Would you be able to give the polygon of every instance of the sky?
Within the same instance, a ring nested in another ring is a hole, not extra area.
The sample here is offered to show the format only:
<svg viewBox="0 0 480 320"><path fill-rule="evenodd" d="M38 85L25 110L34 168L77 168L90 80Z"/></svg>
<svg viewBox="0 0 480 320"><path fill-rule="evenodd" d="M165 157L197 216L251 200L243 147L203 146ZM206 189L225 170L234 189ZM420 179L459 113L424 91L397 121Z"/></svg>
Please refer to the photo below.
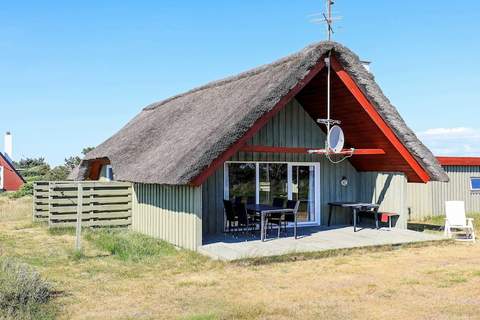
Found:
<svg viewBox="0 0 480 320"><path fill-rule="evenodd" d="M147 105L206 83L270 62L301 49L311 43L325 39L324 26L311 23L311 15L323 11L324 0L263 0L195 1L191 0L133 1L45 1L0 1L0 132L11 131L14 137L14 158L44 157L53 165L61 164L65 157L77 154L85 147L98 145L117 131ZM433 0L371 1L336 0L333 13L342 18L335 26L334 40L343 43L364 59L372 61L372 72L386 95L397 108L407 123L436 155L480 156L480 67L479 59L480 2L475 0L457 2ZM0 145L3 151L3 138Z"/></svg>

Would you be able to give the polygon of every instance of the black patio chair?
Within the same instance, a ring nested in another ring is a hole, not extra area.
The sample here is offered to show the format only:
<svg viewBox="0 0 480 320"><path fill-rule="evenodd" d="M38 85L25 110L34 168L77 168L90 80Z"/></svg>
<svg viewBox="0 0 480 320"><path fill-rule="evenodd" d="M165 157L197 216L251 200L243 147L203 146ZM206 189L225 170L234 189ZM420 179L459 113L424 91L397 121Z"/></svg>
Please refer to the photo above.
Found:
<svg viewBox="0 0 480 320"><path fill-rule="evenodd" d="M256 224L253 218L249 215L247 211L246 206L244 203L239 203L234 206L234 210L237 218L239 228L243 228L243 230L252 231L252 226L254 230L256 226Z"/></svg>
<svg viewBox="0 0 480 320"><path fill-rule="evenodd" d="M300 201L292 200L288 200L286 206L287 209L292 209L294 210L293 214L288 214L284 215L284 220L283 218L284 225L284 229L287 234L287 227L288 223L293 223L295 220L295 215L297 215L299 209L300 203Z"/></svg>
<svg viewBox="0 0 480 320"><path fill-rule="evenodd" d="M232 230L232 224L236 224L238 229L238 218L234 209L234 206L231 200L223 200L225 213L226 217L227 227L227 232L231 232Z"/></svg>
<svg viewBox="0 0 480 320"><path fill-rule="evenodd" d="M280 229L281 231L283 213L271 213L267 216L265 225L267 226L265 231L267 231L267 229L272 229L273 225L277 225L278 231L277 237L280 237ZM274 198L272 202L272 206L275 207L280 208L284 208L285 199L281 198Z"/></svg>
<svg viewBox="0 0 480 320"><path fill-rule="evenodd" d="M274 198L272 202L272 206L275 207L282 207L283 209L285 201L283 198L282 198Z"/></svg>
<svg viewBox="0 0 480 320"><path fill-rule="evenodd" d="M240 196L238 196L234 198L234 204L236 205L242 202L242 197Z"/></svg>

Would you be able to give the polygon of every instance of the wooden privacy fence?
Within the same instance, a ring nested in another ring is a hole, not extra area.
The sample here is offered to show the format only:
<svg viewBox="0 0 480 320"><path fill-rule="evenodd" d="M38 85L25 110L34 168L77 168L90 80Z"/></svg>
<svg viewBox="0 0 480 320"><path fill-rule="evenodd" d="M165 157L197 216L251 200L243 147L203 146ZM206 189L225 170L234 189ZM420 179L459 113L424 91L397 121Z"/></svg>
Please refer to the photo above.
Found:
<svg viewBox="0 0 480 320"><path fill-rule="evenodd" d="M132 186L130 183L118 182L61 182L36 182L34 185L34 200L33 218L37 221L48 221L50 227L75 227L77 221L78 213L81 212L82 227L125 226L131 225L132 198ZM80 209L78 206L79 187L81 187L82 201L80 201Z"/></svg>

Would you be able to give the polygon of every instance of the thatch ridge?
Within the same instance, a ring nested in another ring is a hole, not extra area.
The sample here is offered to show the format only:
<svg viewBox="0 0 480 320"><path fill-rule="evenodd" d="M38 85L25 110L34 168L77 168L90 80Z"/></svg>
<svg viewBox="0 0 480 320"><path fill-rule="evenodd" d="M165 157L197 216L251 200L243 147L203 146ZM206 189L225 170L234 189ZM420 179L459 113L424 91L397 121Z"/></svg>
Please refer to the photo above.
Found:
<svg viewBox="0 0 480 320"><path fill-rule="evenodd" d="M107 157L111 160L116 180L174 185L187 184L207 167L223 152L243 136L257 120L271 109L298 84L329 50L334 50L338 59L377 109L380 114L427 172L433 180L444 181L449 180L433 155L406 125L396 109L384 95L371 74L362 65L358 57L346 47L334 42L322 42L308 46L299 52L274 62L228 78L213 82L148 106L116 134L87 155L78 174L85 176L89 160Z"/></svg>

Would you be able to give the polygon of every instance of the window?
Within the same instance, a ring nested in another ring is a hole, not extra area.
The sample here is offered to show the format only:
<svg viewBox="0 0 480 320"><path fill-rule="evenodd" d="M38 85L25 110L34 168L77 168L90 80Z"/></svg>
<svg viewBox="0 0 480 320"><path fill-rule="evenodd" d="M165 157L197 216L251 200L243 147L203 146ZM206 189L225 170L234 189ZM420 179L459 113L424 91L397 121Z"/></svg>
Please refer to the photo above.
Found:
<svg viewBox="0 0 480 320"><path fill-rule="evenodd" d="M237 198L246 201L249 199L255 199L256 193L256 167L255 163L230 163L228 166L228 174L226 177L226 190L228 191L228 195L226 198L230 200L234 200Z"/></svg>
<svg viewBox="0 0 480 320"><path fill-rule="evenodd" d="M319 163L261 162L228 162L225 164L224 187L224 199L235 201L240 201L249 204L272 204L275 198L279 198L300 201L298 220L301 223L317 224L320 223L320 202Z"/></svg>
<svg viewBox="0 0 480 320"><path fill-rule="evenodd" d="M286 200L288 199L287 178L288 180L287 169L287 164L283 163L259 163L259 204L271 204L274 198L282 198Z"/></svg>
<svg viewBox="0 0 480 320"><path fill-rule="evenodd" d="M101 168L101 170L99 178L100 181L113 181L114 179L113 174L113 170L111 165L107 164L108 165L103 165Z"/></svg>
<svg viewBox="0 0 480 320"><path fill-rule="evenodd" d="M471 191L480 191L480 177L472 177L471 180Z"/></svg>
<svg viewBox="0 0 480 320"><path fill-rule="evenodd" d="M111 165L107 165L106 168L106 176L107 180L112 181L113 179L113 169Z"/></svg>
<svg viewBox="0 0 480 320"><path fill-rule="evenodd" d="M3 190L4 188L4 167L2 166L0 166L0 190Z"/></svg>

